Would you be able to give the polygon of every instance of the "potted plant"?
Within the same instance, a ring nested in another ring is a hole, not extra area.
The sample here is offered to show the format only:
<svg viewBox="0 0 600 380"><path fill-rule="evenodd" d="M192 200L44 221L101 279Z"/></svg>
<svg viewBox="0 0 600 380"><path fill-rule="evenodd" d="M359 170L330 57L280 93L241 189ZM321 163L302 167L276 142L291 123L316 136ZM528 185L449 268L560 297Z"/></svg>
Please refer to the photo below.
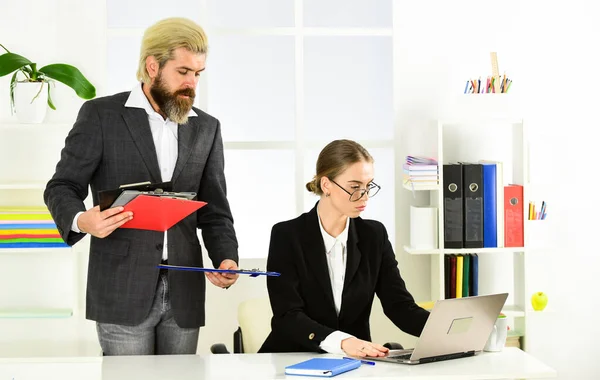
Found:
<svg viewBox="0 0 600 380"><path fill-rule="evenodd" d="M10 83L10 91L11 113L16 112L18 120L23 123L41 123L45 117L47 106L56 110L51 97L50 84L55 80L61 82L70 87L83 99L93 99L96 94L95 88L76 67L65 64L50 64L38 69L37 64L22 56L11 52L1 44L0 45L6 52L0 56L0 77L13 73ZM18 78L20 73L23 78Z"/></svg>

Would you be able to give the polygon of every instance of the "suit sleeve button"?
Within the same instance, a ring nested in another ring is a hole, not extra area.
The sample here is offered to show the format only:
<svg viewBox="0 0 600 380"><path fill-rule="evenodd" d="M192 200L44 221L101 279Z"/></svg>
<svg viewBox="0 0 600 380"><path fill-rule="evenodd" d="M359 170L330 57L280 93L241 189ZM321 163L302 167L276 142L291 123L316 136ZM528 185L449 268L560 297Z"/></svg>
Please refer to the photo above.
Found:
<svg viewBox="0 0 600 380"><path fill-rule="evenodd" d="M313 340L315 336L315 335L314 333L310 333L308 337L310 339L308 340Z"/></svg>

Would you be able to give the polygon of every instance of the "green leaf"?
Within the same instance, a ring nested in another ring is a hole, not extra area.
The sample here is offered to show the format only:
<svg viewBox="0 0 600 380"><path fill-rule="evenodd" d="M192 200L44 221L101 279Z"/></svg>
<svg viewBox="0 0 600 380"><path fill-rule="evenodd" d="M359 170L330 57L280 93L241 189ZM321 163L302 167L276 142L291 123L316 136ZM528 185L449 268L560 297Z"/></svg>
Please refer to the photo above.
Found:
<svg viewBox="0 0 600 380"><path fill-rule="evenodd" d="M17 70L13 75L10 82L10 98L11 112L11 116L14 111L14 90L16 85L16 81L18 72Z"/></svg>
<svg viewBox="0 0 600 380"><path fill-rule="evenodd" d="M14 53L6 53L1 55L0 56L0 77L4 76L33 63L24 57Z"/></svg>
<svg viewBox="0 0 600 380"><path fill-rule="evenodd" d="M56 108L53 103L51 97L51 93L50 88L52 84L53 83L48 82L48 97L47 101L48 105L51 109L56 110Z"/></svg>
<svg viewBox="0 0 600 380"><path fill-rule="evenodd" d="M73 66L65 64L52 64L43 67L37 71L46 76L61 82L70 87L75 91L78 96L84 99L91 99L96 96L96 92L95 88L83 75L78 69Z"/></svg>

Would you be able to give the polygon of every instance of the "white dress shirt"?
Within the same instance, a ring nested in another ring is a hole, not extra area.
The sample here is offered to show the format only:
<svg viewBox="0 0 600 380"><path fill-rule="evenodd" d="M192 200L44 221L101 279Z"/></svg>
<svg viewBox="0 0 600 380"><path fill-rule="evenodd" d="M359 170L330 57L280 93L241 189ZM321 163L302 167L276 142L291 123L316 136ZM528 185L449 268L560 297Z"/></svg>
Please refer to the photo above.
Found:
<svg viewBox="0 0 600 380"><path fill-rule="evenodd" d="M167 118L166 120L158 113L154 110L143 91L141 83L133 88L125 104L125 107L134 108L140 108L146 111L154 143L161 175L161 181L166 182L171 180L178 156L178 124ZM162 259L166 261L168 257L167 242L167 231L164 235L163 252ZM72 227L72 231L81 232L78 228L77 223L78 219L82 211L75 216ZM198 115L192 110L188 113L188 117L194 117Z"/></svg>
<svg viewBox="0 0 600 380"><path fill-rule="evenodd" d="M323 237L326 253L329 274L336 312L339 315L341 308L345 271L346 273L346 251L348 235L349 219L347 217L345 229L337 237L333 237L327 233L323 227L320 216L318 217L320 229ZM345 354L341 347L341 341L354 336L338 330L328 335L320 344L320 348L330 353L337 354ZM317 216L318 214L318 206L317 208Z"/></svg>

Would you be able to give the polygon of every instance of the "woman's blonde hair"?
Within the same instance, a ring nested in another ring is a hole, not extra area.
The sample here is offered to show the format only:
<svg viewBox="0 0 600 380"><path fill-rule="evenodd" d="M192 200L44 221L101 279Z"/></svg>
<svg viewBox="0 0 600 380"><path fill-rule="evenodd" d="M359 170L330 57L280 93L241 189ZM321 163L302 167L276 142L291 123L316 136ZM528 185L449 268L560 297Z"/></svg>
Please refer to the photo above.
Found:
<svg viewBox="0 0 600 380"><path fill-rule="evenodd" d="M178 48L184 47L193 53L200 54L206 54L208 49L208 44L207 37L203 29L197 24L189 19L175 17L161 20L148 28L145 32L142 41L137 76L137 80L147 84L151 82L151 79L146 68L146 59L150 56L154 56L158 62L161 69L167 61L173 58L173 52Z"/></svg>
<svg viewBox="0 0 600 380"><path fill-rule="evenodd" d="M365 148L356 142L351 140L334 140L323 148L318 157L316 165L316 174L311 181L306 184L306 190L322 196L323 192L321 188L321 178L326 177L331 179L335 178L351 165L362 161L373 162L373 158Z"/></svg>

